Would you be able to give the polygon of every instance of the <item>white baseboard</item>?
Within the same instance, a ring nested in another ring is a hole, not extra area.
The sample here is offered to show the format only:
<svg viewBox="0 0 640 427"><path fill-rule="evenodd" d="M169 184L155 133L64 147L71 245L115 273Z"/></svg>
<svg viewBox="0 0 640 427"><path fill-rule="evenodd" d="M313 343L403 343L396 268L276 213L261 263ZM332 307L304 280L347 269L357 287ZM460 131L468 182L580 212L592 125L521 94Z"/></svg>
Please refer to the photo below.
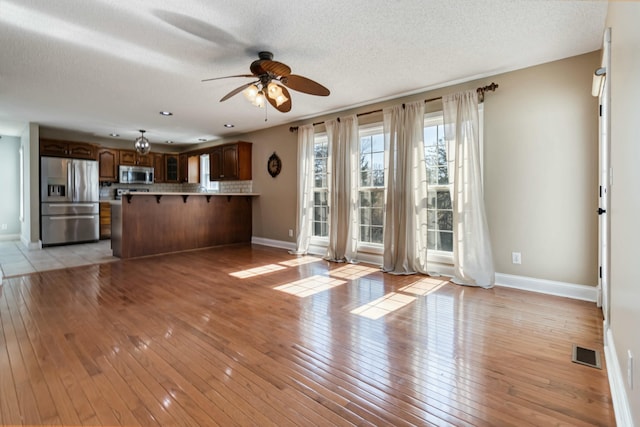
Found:
<svg viewBox="0 0 640 427"><path fill-rule="evenodd" d="M619 363L612 333L609 327L605 332L605 340L604 353L609 383L617 426L626 426L630 427L634 426L631 410L627 396L624 382L624 378Z"/></svg>
<svg viewBox="0 0 640 427"><path fill-rule="evenodd" d="M18 240L20 239L20 235L18 234L8 234L4 235L0 235L0 241L11 241Z"/></svg>
<svg viewBox="0 0 640 427"><path fill-rule="evenodd" d="M597 287L577 284L554 281L529 277L512 275L500 273L496 273L496 286L508 287L522 290L546 294L593 302L597 301L598 294ZM295 243L256 237L252 237L252 243L291 250L295 250ZM453 272L452 266L438 263L429 263L430 271L445 276L451 276ZM382 256L376 254L358 253L358 261L369 263L378 266L382 264ZM326 252L325 248L311 246L309 249L309 254L324 256Z"/></svg>
<svg viewBox="0 0 640 427"><path fill-rule="evenodd" d="M252 236L251 243L253 244L257 244L272 247L290 250L295 250L296 246L295 242L289 242L270 239Z"/></svg>
<svg viewBox="0 0 640 427"><path fill-rule="evenodd" d="M508 287L523 290L564 297L592 302L597 302L597 287L535 278L522 276L518 276L500 273L496 273L496 286Z"/></svg>

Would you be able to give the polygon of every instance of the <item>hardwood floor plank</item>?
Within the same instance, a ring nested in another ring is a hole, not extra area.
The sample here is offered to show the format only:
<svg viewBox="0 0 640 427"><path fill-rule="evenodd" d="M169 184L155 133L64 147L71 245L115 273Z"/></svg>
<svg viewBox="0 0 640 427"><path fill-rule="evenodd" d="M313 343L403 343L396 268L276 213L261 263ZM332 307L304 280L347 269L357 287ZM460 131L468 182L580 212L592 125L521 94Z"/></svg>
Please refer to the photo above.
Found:
<svg viewBox="0 0 640 427"><path fill-rule="evenodd" d="M551 425L600 426L615 425L606 371L570 363L572 342L602 350L602 318L595 304L501 288L486 290L441 283L429 293L415 294L410 287L425 277L388 275L371 266L335 264L316 258L294 258L282 250L253 245L238 245L33 274L5 280L0 290L0 422L4 424L120 425L133 426L259 425L264 426L322 425L544 426ZM354 309L394 295L410 302L376 319L352 313Z"/></svg>

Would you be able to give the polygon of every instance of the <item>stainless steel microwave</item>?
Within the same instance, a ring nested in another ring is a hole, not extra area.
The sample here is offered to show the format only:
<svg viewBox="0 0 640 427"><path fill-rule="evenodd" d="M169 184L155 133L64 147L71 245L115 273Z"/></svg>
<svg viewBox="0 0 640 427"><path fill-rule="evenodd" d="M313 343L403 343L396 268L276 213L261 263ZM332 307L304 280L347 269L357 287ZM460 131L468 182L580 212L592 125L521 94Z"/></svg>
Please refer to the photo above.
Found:
<svg viewBox="0 0 640 427"><path fill-rule="evenodd" d="M133 166L119 165L119 182L125 184L154 184L154 167Z"/></svg>

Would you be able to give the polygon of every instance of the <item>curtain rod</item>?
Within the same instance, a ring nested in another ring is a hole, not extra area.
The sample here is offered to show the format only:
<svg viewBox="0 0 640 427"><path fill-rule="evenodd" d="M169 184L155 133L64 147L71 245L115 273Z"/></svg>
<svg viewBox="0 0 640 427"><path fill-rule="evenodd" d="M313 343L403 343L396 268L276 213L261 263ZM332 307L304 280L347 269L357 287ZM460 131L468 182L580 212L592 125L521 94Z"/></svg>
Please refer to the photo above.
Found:
<svg viewBox="0 0 640 427"><path fill-rule="evenodd" d="M484 93L490 91L494 91L500 86L493 82L486 86L480 87L476 89L479 98L479 102L484 102ZM382 112L382 109L378 109L372 111L356 114L357 117L365 116L370 114ZM436 97L424 100L424 102L427 103L443 99L441 95L440 97ZM289 128L289 132L297 132L299 126L293 126ZM314 126L324 124L324 120L320 122L316 122L312 124Z"/></svg>

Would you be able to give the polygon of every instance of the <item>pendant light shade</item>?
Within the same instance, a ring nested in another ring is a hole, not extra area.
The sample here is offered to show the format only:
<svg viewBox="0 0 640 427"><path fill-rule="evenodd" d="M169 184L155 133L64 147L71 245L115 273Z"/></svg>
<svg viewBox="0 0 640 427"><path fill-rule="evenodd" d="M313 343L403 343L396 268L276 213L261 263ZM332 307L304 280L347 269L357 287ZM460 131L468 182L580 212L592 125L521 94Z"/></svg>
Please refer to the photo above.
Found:
<svg viewBox="0 0 640 427"><path fill-rule="evenodd" d="M136 139L134 143L134 147L136 151L140 154L145 155L149 153L151 148L150 144L147 138L144 136L145 130L139 130L141 134L141 136L137 138Z"/></svg>

